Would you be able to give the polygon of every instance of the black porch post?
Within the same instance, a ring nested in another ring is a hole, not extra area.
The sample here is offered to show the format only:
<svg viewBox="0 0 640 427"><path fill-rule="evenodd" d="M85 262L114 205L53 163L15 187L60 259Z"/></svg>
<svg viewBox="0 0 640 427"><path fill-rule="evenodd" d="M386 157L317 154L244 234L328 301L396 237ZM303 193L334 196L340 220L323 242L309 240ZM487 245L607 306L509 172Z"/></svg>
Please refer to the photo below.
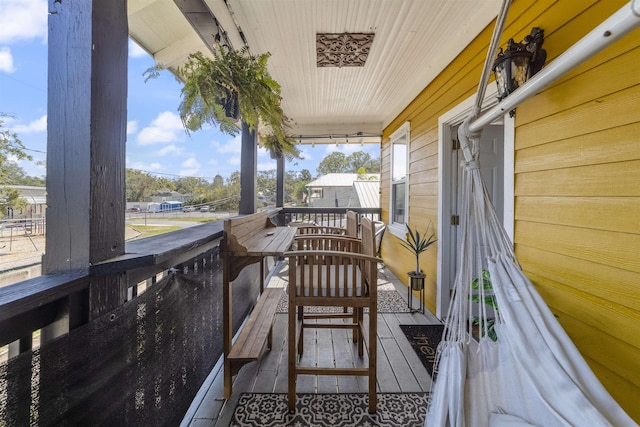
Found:
<svg viewBox="0 0 640 427"><path fill-rule="evenodd" d="M277 165L276 188L276 207L280 208L284 207L285 181L285 159L284 155L280 155L277 159ZM277 221L279 226L284 226L287 222L283 211L281 210L278 215Z"/></svg>
<svg viewBox="0 0 640 427"><path fill-rule="evenodd" d="M54 1L49 0L47 188L47 208L46 253L43 257L42 270L43 274L89 271L90 265L124 254L125 158L128 40L127 1L123 0L104 1L96 0ZM124 301L121 287L115 283L96 278L92 283L90 291L90 315L97 316Z"/></svg>
<svg viewBox="0 0 640 427"><path fill-rule="evenodd" d="M285 182L285 161L284 155L280 155L277 159L277 165L276 188L276 207L284 207Z"/></svg>
<svg viewBox="0 0 640 427"><path fill-rule="evenodd" d="M249 125L242 121L241 156L241 165L240 178L241 190L239 208L239 214L250 214L256 212L257 204L256 192L257 182L257 136L256 132L249 129Z"/></svg>

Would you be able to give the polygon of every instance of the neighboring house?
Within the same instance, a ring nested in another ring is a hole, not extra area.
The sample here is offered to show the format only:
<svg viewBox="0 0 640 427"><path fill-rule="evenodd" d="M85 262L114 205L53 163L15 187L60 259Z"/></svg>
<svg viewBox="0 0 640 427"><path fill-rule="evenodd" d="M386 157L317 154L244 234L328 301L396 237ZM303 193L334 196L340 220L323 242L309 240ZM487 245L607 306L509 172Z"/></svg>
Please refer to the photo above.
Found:
<svg viewBox="0 0 640 427"><path fill-rule="evenodd" d="M47 192L46 187L11 185L6 185L4 188L17 190L22 198L26 200L28 204L26 208L20 211L5 212L5 214L10 218L43 218L45 214L47 202Z"/></svg>
<svg viewBox="0 0 640 427"><path fill-rule="evenodd" d="M307 184L308 203L309 207L379 207L379 174L372 174L360 175L353 173L330 173L319 178ZM374 197L370 196L375 193Z"/></svg>
<svg viewBox="0 0 640 427"><path fill-rule="evenodd" d="M145 198L145 202L152 202L156 203L169 202L180 202L184 204L187 200L191 199L195 196L192 194L184 194L174 191L167 189L162 189L150 196Z"/></svg>
<svg viewBox="0 0 640 427"><path fill-rule="evenodd" d="M547 88L517 107L514 119L505 114L504 119L483 129L493 151L481 156L481 166L503 224L512 237L521 266L609 392L635 419L639 419L640 371L640 215L640 50L637 30L586 61ZM386 266L404 280L413 263L412 256L390 256L405 253L400 244L405 232L404 222L423 230L430 221L438 227L438 246L425 252L421 261L427 276L425 306L442 317L446 311L457 258L455 216L458 151L455 146L456 129L472 106L493 26L486 27L384 130L381 151L381 205L383 218L388 224L388 237L383 240L382 255ZM559 2L547 0L532 2L516 2L510 11L500 46L511 36L519 42L533 26L544 28L548 64L623 5L624 1ZM495 83L490 84L486 104L495 104Z"/></svg>

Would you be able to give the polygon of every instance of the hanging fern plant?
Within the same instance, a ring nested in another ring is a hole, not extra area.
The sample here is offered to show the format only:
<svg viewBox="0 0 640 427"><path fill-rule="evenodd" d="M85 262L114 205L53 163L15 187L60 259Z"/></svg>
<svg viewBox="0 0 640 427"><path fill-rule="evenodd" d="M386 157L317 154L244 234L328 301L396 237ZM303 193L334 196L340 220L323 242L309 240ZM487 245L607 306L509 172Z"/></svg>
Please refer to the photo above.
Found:
<svg viewBox="0 0 640 427"><path fill-rule="evenodd" d="M257 129L259 123L269 128L267 139L263 138L265 147L271 152L272 157L276 156L299 157L299 152L295 147L291 138L287 136L287 119L281 107L281 86L271 76L267 68L269 52L256 56L249 53L247 46L238 51L219 46L211 58L199 52L190 55L186 64L177 70L177 74L183 79L184 84L179 112L185 128L189 131L199 130L205 123L218 127L221 131L235 136L240 132L239 117L246 123L252 131Z"/></svg>

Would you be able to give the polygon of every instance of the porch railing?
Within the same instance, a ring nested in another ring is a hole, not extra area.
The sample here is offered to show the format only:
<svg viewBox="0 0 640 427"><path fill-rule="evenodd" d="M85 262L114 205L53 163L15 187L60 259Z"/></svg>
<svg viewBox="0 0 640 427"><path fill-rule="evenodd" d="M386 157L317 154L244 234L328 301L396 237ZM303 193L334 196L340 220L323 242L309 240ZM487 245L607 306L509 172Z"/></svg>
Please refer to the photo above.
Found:
<svg viewBox="0 0 640 427"><path fill-rule="evenodd" d="M0 365L0 425L178 425L202 383L222 353L221 337L222 333L222 276L219 246L222 235L222 222L202 225L126 244L126 255L93 266L86 272L42 276L0 289L0 347L9 344L9 353ZM91 318L92 304L98 303L91 283L98 278L111 286L118 287L122 300L120 305L105 314ZM248 268L245 277L239 280L237 291L247 297L238 299L234 329L238 328L249 310L254 280Z"/></svg>
<svg viewBox="0 0 640 427"><path fill-rule="evenodd" d="M0 347L9 345L9 352L0 363L0 425L97 424L124 425L175 425L179 423L204 380L222 354L222 264L219 250L223 227L221 221L127 243L125 255L93 266L85 272L41 276L0 289ZM234 283L233 332L237 331L257 298L260 268L255 264L244 269ZM283 222L310 220L319 223L340 224L347 209L286 208L271 214ZM91 283L97 278L120 288L121 304L107 313L93 318L91 304L97 303ZM360 214L379 218L379 209L358 209Z"/></svg>
<svg viewBox="0 0 640 427"><path fill-rule="evenodd" d="M282 223L287 224L294 222L309 222L317 225L321 225L339 227L344 227L346 224L346 214L347 210L351 210L357 212L360 217L367 217L375 221L380 221L381 208L356 208L324 207L320 208L306 207L284 207L280 214L282 218Z"/></svg>

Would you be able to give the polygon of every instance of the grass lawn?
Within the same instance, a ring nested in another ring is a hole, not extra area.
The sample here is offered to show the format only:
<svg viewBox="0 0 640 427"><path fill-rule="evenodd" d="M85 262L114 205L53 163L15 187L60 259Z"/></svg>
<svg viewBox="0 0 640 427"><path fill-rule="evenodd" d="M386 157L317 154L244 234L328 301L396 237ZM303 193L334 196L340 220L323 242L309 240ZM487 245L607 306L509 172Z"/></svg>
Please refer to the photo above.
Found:
<svg viewBox="0 0 640 427"><path fill-rule="evenodd" d="M174 226L154 226L137 225L130 227L141 233L141 234L131 239L132 240L144 238L162 234L171 232L176 231L182 229L182 227Z"/></svg>
<svg viewBox="0 0 640 427"><path fill-rule="evenodd" d="M165 218L162 218L162 220L172 221L170 220L179 221L184 221L193 222L206 223L215 221L219 220L219 218L213 217L169 217Z"/></svg>

